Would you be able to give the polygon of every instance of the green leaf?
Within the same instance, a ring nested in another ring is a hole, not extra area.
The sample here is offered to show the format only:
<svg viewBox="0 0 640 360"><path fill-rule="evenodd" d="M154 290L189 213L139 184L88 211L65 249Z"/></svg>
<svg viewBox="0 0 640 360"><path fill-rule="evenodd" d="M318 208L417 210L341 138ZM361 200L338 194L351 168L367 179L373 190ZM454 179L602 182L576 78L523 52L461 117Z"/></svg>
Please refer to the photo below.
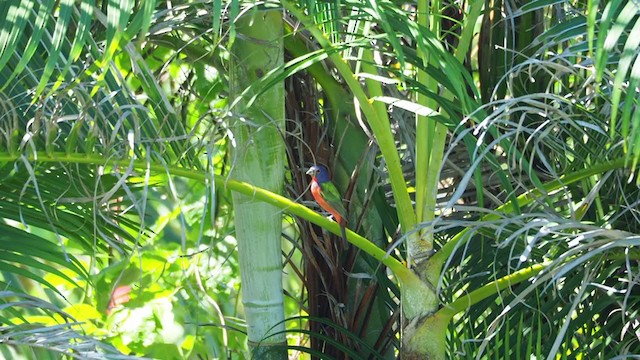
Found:
<svg viewBox="0 0 640 360"><path fill-rule="evenodd" d="M0 31L0 70L4 67L10 59L14 56L19 39L19 35L23 33L26 25L28 24L28 19L33 8L34 2L30 1L13 0L11 1L2 2L2 14L6 14L6 18L3 19L2 24L2 31Z"/></svg>
<svg viewBox="0 0 640 360"><path fill-rule="evenodd" d="M38 9L35 21L31 24L33 31L27 41L27 44L18 64L14 67L13 71L7 80L4 86L1 87L0 90L4 90L12 81L17 76L22 73L26 66L33 56L39 45L46 28L46 24L49 17L53 12L55 0L43 0L38 8ZM14 13L17 22L27 21L28 12L28 7L22 7ZM5 53L5 55L12 56L14 55L15 47L16 44L12 44L13 49L6 49L14 51ZM24 28L24 24L20 24L20 28ZM21 33L17 33L16 36Z"/></svg>
<svg viewBox="0 0 640 360"><path fill-rule="evenodd" d="M60 0L59 5L59 16L56 22L53 35L52 42L48 50L49 54L48 55L46 64L41 78L34 95L34 99L40 96L53 73L54 67L58 65L58 59L63 49L62 44L64 40L66 40L65 36L69 26L74 3L74 0Z"/></svg>

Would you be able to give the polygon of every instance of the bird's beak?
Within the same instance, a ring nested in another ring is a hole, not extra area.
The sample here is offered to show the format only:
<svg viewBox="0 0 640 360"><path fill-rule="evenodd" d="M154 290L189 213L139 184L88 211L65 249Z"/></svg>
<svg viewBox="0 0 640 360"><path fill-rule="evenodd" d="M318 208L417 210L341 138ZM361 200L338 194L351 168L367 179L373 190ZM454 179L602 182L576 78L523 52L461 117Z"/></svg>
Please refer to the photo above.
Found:
<svg viewBox="0 0 640 360"><path fill-rule="evenodd" d="M311 168L307 170L306 173L308 175L312 175L312 177L315 173L315 170L312 168Z"/></svg>

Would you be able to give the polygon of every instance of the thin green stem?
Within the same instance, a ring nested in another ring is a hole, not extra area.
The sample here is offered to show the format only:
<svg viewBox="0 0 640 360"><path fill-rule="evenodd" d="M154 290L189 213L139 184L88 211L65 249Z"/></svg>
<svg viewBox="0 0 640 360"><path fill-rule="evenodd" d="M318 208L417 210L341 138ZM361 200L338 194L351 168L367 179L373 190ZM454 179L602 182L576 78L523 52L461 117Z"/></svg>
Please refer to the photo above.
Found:
<svg viewBox="0 0 640 360"><path fill-rule="evenodd" d="M428 213L433 213L433 209L428 209L427 202L429 197L434 195L427 183L430 172L438 172L440 164L432 164L431 157L434 152L434 136L436 123L423 116L417 116L416 124L416 212L418 221L425 221L429 217ZM420 238L408 244L409 259L420 253L433 249L432 241L432 237L429 232L425 232ZM429 17L429 1L425 0L419 0L417 8L417 20L418 24L426 28L435 24L435 19ZM418 81L423 84L431 91L436 92L438 84L423 70L419 68L417 75ZM438 109L438 104L431 98L421 93L417 93L416 99L417 103L426 107L434 109ZM424 65L437 66L432 60L429 53L422 51L422 47L418 47L417 51Z"/></svg>
<svg viewBox="0 0 640 360"><path fill-rule="evenodd" d="M445 147L447 130L446 126L423 117L418 116L416 127L416 204L417 220L421 222L429 222L435 218L435 209L437 198L437 188L439 172ZM465 18L460 40L458 46L455 50L455 58L462 64L469 49L475 30L475 24L482 11L483 1L475 1L470 5L471 10ZM429 8L429 1L421 0L418 3L418 12L417 17L419 25L429 28L434 34L439 35L440 31L441 1L432 1L429 13L423 10ZM409 244L409 254L418 255L433 248L433 235L431 231L427 231L418 238L416 244ZM422 70L418 70L418 81L424 84L432 91L436 92L438 84ZM438 105L434 100L418 93L417 102L429 108L437 109ZM424 63L430 66L439 66L428 53L419 53ZM447 89L443 96L450 100L455 96ZM435 271L432 276L439 277Z"/></svg>
<svg viewBox="0 0 640 360"><path fill-rule="evenodd" d="M193 169L146 162L142 160L120 159L105 160L104 156L97 154L68 154L59 152L49 153L39 152L35 154L25 155L27 161L46 163L69 163L105 166L105 171L115 167L128 168L131 164L133 169L141 171L149 171L155 175L169 174L203 182L207 180L206 172ZM213 181L217 187L247 195L275 206L293 215L298 216L319 226L339 236L341 235L340 227L336 222L332 221L308 208L285 197L241 181L219 177L215 177ZM391 256L367 239L352 231L347 228L347 240L354 245L386 266L401 280L413 274L400 262ZM1 152L0 157L0 163L18 161L22 156Z"/></svg>
<svg viewBox="0 0 640 360"><path fill-rule="evenodd" d="M473 291L458 298L449 304L443 306L436 314L450 319L456 314L464 311L473 305L509 287L529 279L536 275L546 268L549 264L537 264L530 267L519 270L513 273L491 282Z"/></svg>

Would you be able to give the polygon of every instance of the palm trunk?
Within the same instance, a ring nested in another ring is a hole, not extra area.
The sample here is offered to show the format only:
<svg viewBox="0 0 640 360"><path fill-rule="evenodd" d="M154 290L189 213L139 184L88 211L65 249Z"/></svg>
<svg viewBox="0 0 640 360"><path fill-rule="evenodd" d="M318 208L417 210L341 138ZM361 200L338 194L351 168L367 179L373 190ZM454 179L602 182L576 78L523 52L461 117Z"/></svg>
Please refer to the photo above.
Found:
<svg viewBox="0 0 640 360"><path fill-rule="evenodd" d="M248 329L248 340L254 358L267 359L286 359L282 277L281 231L282 223L282 210L248 196L233 192L236 233L238 244L242 286L242 297ZM232 177L281 194L284 182L284 144L281 131L284 127L284 82L271 87L252 104L247 101L256 93L245 94L238 104L234 115L235 123L233 128L234 146L232 170ZM232 49L231 89L232 96L237 97L271 70L283 64L282 16L280 11L263 11L259 10L237 20L236 29L238 35Z"/></svg>

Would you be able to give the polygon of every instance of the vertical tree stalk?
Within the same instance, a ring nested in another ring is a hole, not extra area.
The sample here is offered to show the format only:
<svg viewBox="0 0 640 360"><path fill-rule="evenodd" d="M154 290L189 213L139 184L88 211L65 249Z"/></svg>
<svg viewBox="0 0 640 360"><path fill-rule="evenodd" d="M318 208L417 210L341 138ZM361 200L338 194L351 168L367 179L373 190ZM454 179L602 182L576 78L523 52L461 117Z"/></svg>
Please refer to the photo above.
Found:
<svg viewBox="0 0 640 360"><path fill-rule="evenodd" d="M446 127L426 117L417 115L416 122L416 211L418 222L433 221L435 208L435 200L437 192L437 178L440 166L446 133ZM434 34L439 35L440 29L440 1L432 1L430 12L428 0L419 0L417 10L417 20L419 25L429 28ZM425 228L414 241L410 241L407 248L409 264L423 254L428 253L433 249L433 232ZM437 92L438 83L422 70L418 70L418 80L426 86L430 91ZM418 92L416 101L420 104L433 109L438 109L438 104L432 99ZM428 53L423 53L418 49L419 55L426 66L438 66Z"/></svg>
<svg viewBox="0 0 640 360"><path fill-rule="evenodd" d="M422 116L417 116L416 121L416 213L418 222L434 221L440 166L441 168L446 141L447 129L445 125ZM429 310L432 314L426 318L411 332L413 336L403 339L404 346L403 355L410 358L444 359L446 354L445 337L449 320L435 313L439 304L434 303ZM410 267L415 260L419 266L415 269L419 276L434 285L437 281L442 270L442 263L432 261L429 257L433 250L433 232L431 228L424 228L418 237L410 238L407 248ZM417 19L419 25L426 27L439 37L441 32L442 2L438 0L434 1L418 0ZM471 43L476 20L481 15L482 1L472 1L470 5L470 13L466 16L459 43L455 51L455 58L462 63ZM437 92L439 84L424 71L418 70L418 80L433 92ZM433 99L419 93L416 99L417 103L432 109L438 109L438 105ZM439 66L429 53L422 53L418 48L419 54L425 66ZM445 89L444 98L453 99L454 95Z"/></svg>
<svg viewBox="0 0 640 360"><path fill-rule="evenodd" d="M286 359L282 276L281 236L282 222L282 213L280 209L260 201L253 197L234 192L233 197L242 286L242 297L248 329L248 340L254 358L267 359ZM284 144L281 132L285 125L284 94L284 82L271 87L256 99L250 107L246 104L254 94L245 94L245 99L241 99L234 115L232 173L235 178L280 194L284 185L285 157ZM282 12L275 10L257 10L237 20L236 29L239 40L232 46L231 91L233 96L237 96L273 69L284 65Z"/></svg>
<svg viewBox="0 0 640 360"><path fill-rule="evenodd" d="M419 215L417 221L424 222L434 221L437 199L439 173L443 158L446 143L447 127L442 124L423 117L418 117L416 147L416 158L423 155L424 159L419 159L416 163L416 210ZM455 57L461 64L469 50L472 38L475 32L475 24L482 13L483 1L476 0L469 3L469 11L464 20L458 45L453 52ZM430 255L433 248L433 232L431 226L422 233L418 244L412 248L415 252L413 256ZM428 26L432 32L439 35L441 31L440 26L440 1L433 1L431 11L432 19L428 21L427 19L421 20L421 16L426 18L425 14L419 14L418 19L421 25ZM441 266L428 263L424 267L427 273L422 275L430 281L435 283L440 276ZM433 91L437 91L437 82L426 75L423 71L418 71L418 77ZM418 103L437 110L438 104L433 101L418 93ZM429 60L429 54L422 54L425 64L431 61L430 66L438 66L436 61ZM446 100L454 100L454 95L450 90L445 90L443 96Z"/></svg>

